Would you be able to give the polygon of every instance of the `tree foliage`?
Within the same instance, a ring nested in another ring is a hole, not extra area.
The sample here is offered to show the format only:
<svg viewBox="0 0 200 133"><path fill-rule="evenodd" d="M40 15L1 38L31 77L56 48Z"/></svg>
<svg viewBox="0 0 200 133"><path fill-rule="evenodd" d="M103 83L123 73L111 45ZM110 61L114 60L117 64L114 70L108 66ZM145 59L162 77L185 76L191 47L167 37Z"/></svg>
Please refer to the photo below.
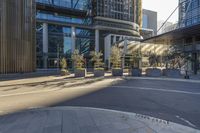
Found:
<svg viewBox="0 0 200 133"><path fill-rule="evenodd" d="M141 58L141 53L138 49L137 51L131 51L131 58L130 59L132 67L134 68L138 67L137 68L139 67L139 63L142 57Z"/></svg>
<svg viewBox="0 0 200 133"><path fill-rule="evenodd" d="M72 55L72 59L74 63L74 65L76 69L80 69L84 67L84 58L83 54L81 54L80 55L79 50L76 49L73 53Z"/></svg>
<svg viewBox="0 0 200 133"><path fill-rule="evenodd" d="M61 70L62 69L66 69L67 67L67 65L66 58L63 57L60 61Z"/></svg>
<svg viewBox="0 0 200 133"><path fill-rule="evenodd" d="M155 67L157 67L158 63L158 58L157 54L153 53L150 53L149 56L149 60L150 66Z"/></svg>
<svg viewBox="0 0 200 133"><path fill-rule="evenodd" d="M117 46L113 46L111 49L111 53L110 60L113 66L113 68L121 68L121 56L122 54L120 50Z"/></svg>
<svg viewBox="0 0 200 133"><path fill-rule="evenodd" d="M94 68L102 68L104 64L103 62L102 55L103 57L103 53L101 52L92 51L90 54L92 57L91 61L95 62L94 63Z"/></svg>

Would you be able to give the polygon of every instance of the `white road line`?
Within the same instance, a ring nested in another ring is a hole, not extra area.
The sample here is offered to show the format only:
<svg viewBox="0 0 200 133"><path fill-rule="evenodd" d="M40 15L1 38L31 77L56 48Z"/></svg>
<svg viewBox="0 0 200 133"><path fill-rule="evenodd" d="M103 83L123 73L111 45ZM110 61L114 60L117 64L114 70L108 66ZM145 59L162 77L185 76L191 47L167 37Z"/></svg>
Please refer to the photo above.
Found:
<svg viewBox="0 0 200 133"><path fill-rule="evenodd" d="M193 127L197 127L196 126L187 120L179 116L177 116L175 117L183 121L189 125Z"/></svg>
<svg viewBox="0 0 200 133"><path fill-rule="evenodd" d="M128 88L142 90L157 91L165 92L176 93L188 94L195 95L200 95L200 93L198 92L190 92L186 91L174 90L160 89L152 88L141 87L137 87L131 86L133 87L127 86L112 86L110 87L121 88Z"/></svg>

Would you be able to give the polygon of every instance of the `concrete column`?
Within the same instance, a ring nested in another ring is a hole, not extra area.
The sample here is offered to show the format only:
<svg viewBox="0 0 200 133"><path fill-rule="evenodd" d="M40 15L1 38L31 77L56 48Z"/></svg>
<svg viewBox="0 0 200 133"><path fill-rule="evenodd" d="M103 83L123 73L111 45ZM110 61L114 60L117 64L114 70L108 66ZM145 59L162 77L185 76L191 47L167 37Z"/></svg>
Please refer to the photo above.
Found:
<svg viewBox="0 0 200 133"><path fill-rule="evenodd" d="M113 35L113 43L116 43L116 35ZM111 45L113 45L112 43Z"/></svg>
<svg viewBox="0 0 200 133"><path fill-rule="evenodd" d="M47 23L43 23L43 66L45 69L49 66L47 66L48 62L47 64L48 54L48 24Z"/></svg>
<svg viewBox="0 0 200 133"><path fill-rule="evenodd" d="M109 70L111 67L110 62L111 48L111 36L109 35L105 37L104 40L104 48L105 46L104 52L104 56L105 64L107 64Z"/></svg>
<svg viewBox="0 0 200 133"><path fill-rule="evenodd" d="M98 52L99 52L99 30L97 28L95 31L95 51Z"/></svg>
<svg viewBox="0 0 200 133"><path fill-rule="evenodd" d="M71 46L72 50L71 48L72 51L71 52L73 53L75 49L76 40L76 36L75 27L72 27L71 30L71 36L72 42Z"/></svg>
<svg viewBox="0 0 200 133"><path fill-rule="evenodd" d="M194 35L192 38L192 44L193 42L192 46L193 44L192 48L193 46L192 51L193 54L192 55L193 61L194 59L193 66L194 74L197 74L198 68L198 56L196 50L196 38Z"/></svg>

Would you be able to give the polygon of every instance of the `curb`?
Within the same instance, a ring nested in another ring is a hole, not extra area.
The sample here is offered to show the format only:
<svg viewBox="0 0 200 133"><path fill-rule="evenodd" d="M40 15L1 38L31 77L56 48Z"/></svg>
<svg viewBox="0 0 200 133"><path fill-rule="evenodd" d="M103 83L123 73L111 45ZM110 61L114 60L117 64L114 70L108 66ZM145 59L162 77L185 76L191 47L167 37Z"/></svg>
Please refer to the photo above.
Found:
<svg viewBox="0 0 200 133"><path fill-rule="evenodd" d="M124 79L136 79L151 80L155 80L170 81L176 81L181 82L196 83L200 83L200 80L192 80L188 79L190 80L185 79L181 79L171 78L166 78L162 77L164 78L160 77L155 78L153 77L131 77L125 76Z"/></svg>

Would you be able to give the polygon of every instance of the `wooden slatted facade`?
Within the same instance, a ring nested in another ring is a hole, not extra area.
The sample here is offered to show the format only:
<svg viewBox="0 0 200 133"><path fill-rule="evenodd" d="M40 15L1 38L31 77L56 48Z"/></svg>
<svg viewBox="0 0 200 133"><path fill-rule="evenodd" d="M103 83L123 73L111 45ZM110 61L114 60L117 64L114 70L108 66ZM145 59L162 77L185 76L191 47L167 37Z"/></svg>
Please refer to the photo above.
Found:
<svg viewBox="0 0 200 133"><path fill-rule="evenodd" d="M0 0L0 74L12 73L25 72L31 72L35 70L36 69L36 65L35 34L35 0Z"/></svg>

